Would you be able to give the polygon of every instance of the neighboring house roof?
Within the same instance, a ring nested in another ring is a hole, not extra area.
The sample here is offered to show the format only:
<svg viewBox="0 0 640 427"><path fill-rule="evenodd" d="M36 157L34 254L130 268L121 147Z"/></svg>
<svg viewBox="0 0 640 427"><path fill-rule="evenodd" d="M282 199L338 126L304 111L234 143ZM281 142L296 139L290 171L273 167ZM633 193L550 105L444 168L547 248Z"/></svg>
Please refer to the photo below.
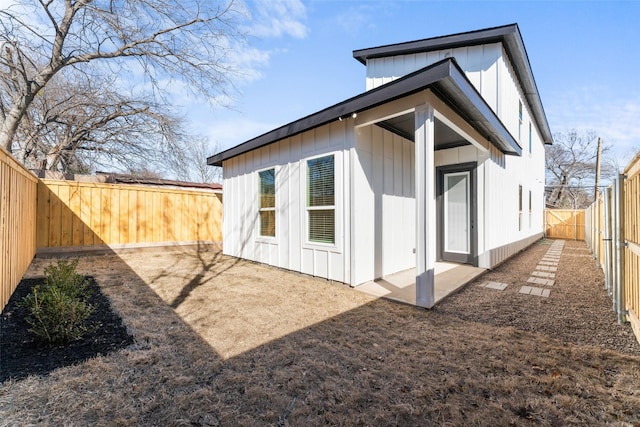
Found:
<svg viewBox="0 0 640 427"><path fill-rule="evenodd" d="M448 49L501 42L504 47L524 92L524 96L532 110L533 115L545 144L552 144L552 135L533 75L531 67L519 28L517 23L503 26L437 37L352 51L354 58L366 65L367 59L379 58Z"/></svg>
<svg viewBox="0 0 640 427"><path fill-rule="evenodd" d="M105 182L108 183L131 184L159 186L169 186L187 188L191 188L208 189L216 191L222 191L222 185L218 183L201 183L181 181L147 177L143 177L127 174L104 172L96 172L96 175L101 175L105 176Z"/></svg>
<svg viewBox="0 0 640 427"><path fill-rule="evenodd" d="M388 83L271 131L208 158L207 164L221 167L223 161L247 152L331 122L421 91L429 88L452 108L482 135L505 154L521 155L521 148L500 120L466 76L453 57L443 60Z"/></svg>

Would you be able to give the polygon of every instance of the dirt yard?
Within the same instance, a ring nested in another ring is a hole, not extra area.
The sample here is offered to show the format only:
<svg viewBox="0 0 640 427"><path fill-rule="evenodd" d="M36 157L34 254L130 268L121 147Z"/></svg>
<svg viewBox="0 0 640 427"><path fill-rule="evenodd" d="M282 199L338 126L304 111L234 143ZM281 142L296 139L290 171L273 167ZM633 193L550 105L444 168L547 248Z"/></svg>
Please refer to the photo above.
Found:
<svg viewBox="0 0 640 427"><path fill-rule="evenodd" d="M627 325L617 326L600 274L582 243L566 242L549 299L517 293L549 246L545 240L472 283L430 311L374 298L342 285L223 256L213 250L148 250L135 253L85 256L80 259L80 272L94 276L136 342L123 350L57 370L44 377L33 376L0 384L0 425L292 425L640 425L640 348ZM37 277L51 260L35 259L27 275ZM510 284L503 292L478 286L486 279Z"/></svg>

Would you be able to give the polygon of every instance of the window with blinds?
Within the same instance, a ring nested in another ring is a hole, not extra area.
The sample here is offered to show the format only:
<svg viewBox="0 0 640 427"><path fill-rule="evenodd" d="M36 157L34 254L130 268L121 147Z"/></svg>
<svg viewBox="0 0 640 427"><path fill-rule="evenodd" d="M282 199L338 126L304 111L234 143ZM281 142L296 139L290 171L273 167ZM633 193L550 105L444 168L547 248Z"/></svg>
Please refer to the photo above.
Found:
<svg viewBox="0 0 640 427"><path fill-rule="evenodd" d="M324 157L307 160L307 194L308 240L311 242L326 243L331 244L335 243L335 217L334 166L334 156L330 155Z"/></svg>
<svg viewBox="0 0 640 427"><path fill-rule="evenodd" d="M275 169L264 170L259 172L259 205L260 227L260 236L275 237L276 222L275 201Z"/></svg>

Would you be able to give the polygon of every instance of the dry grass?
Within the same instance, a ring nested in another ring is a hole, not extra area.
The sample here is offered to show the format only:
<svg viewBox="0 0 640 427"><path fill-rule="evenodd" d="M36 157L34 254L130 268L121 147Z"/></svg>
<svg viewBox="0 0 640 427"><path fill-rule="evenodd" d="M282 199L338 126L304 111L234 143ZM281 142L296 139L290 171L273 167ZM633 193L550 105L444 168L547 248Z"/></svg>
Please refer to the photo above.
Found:
<svg viewBox="0 0 640 427"><path fill-rule="evenodd" d="M597 347L564 343L551 337L518 329L461 319L448 313L423 310L369 297L345 286L226 257L212 251L147 251L139 253L82 257L79 270L94 275L137 340L136 344L126 350L55 371L45 378L33 377L0 385L0 424L91 425L470 425L632 425L640 423L640 358ZM37 276L49 260L35 260L28 274Z"/></svg>

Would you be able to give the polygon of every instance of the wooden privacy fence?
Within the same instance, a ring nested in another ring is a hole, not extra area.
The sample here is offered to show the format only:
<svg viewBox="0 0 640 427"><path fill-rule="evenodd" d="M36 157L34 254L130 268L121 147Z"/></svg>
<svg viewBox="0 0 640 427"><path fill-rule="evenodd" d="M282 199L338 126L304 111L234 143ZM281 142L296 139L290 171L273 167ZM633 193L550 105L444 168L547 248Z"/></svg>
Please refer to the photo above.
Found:
<svg viewBox="0 0 640 427"><path fill-rule="evenodd" d="M36 252L36 199L37 177L20 164L5 150L0 148L0 311L3 309L28 267Z"/></svg>
<svg viewBox="0 0 640 427"><path fill-rule="evenodd" d="M572 240L585 240L585 210L555 209L547 209L545 212L545 236L549 238Z"/></svg>
<svg viewBox="0 0 640 427"><path fill-rule="evenodd" d="M640 180L640 153L638 153L622 174L617 177L612 185L601 192L598 198L586 211L586 241L592 252L602 267L605 275L605 286L613 301L613 307L618 317L618 322L629 321L639 342L640 340Z"/></svg>
<svg viewBox="0 0 640 427"><path fill-rule="evenodd" d="M222 240L221 230L222 210L221 194L217 194L210 190L181 189L135 185L102 184L71 181L40 180L38 184L37 221L37 252L50 252L54 248L69 247L82 248L107 245L111 247L141 246L174 242L218 242Z"/></svg>

